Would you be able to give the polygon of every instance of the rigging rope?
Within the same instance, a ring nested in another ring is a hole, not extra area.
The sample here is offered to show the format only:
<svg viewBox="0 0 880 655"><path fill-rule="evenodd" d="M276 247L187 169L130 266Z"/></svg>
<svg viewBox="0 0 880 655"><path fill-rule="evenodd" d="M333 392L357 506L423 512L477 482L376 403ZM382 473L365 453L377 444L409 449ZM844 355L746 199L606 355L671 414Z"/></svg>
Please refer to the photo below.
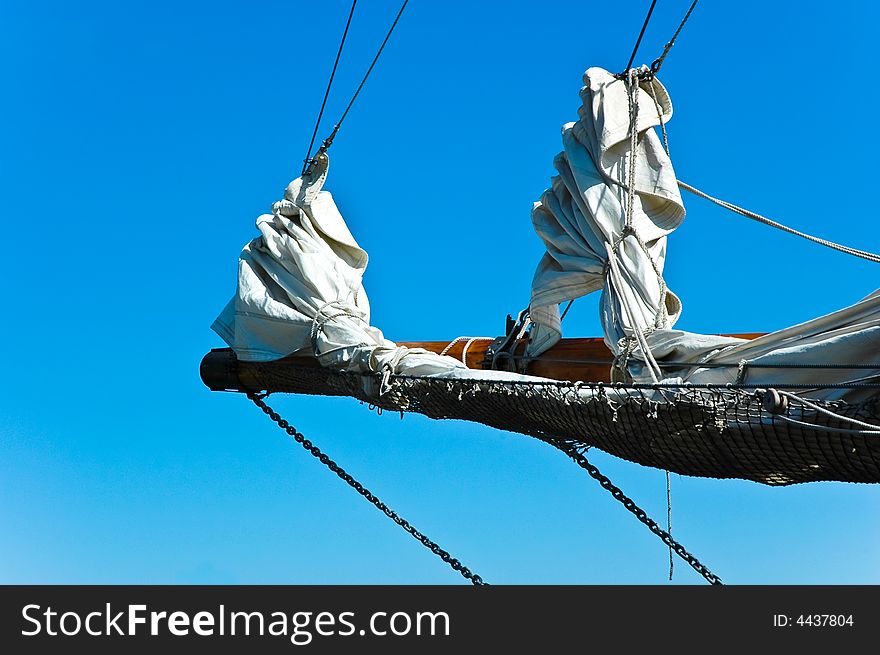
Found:
<svg viewBox="0 0 880 655"><path fill-rule="evenodd" d="M880 426L861 421L852 417L847 417L811 402L808 400L794 394L780 390L776 390L777 393L786 398L797 402L817 412L840 421L852 423L852 424L866 429L875 433L880 433Z"/></svg>
<svg viewBox="0 0 880 655"><path fill-rule="evenodd" d="M384 514L474 585L483 585L487 584L476 574L391 509L285 420L267 404L259 394L248 392L247 397L301 446ZM671 536L668 530L664 530L642 509L586 458L582 448L562 441L546 438L542 440L562 451L582 468L641 522L663 541L666 545L713 585L721 585L721 580Z"/></svg>
<svg viewBox="0 0 880 655"><path fill-rule="evenodd" d="M332 144L340 128L369 77L378 60L387 44L403 13L407 5L409 0L404 0L396 16L370 65L343 113L328 137L322 143L315 157L306 162L306 166L304 170L304 176L314 165L317 157L319 153L325 153Z"/></svg>
<svg viewBox="0 0 880 655"><path fill-rule="evenodd" d="M643 37L652 15L657 0L652 0L651 4L648 11L628 62L625 70L629 70L631 67Z"/></svg>
<svg viewBox="0 0 880 655"><path fill-rule="evenodd" d="M826 364L792 363L787 364L779 363L756 363L751 360L745 360L745 364L751 369L806 369L829 370L880 370L880 363L868 364L840 364L832 363ZM662 368L727 368L736 369L740 367L743 362L704 362L663 360L656 363ZM556 357L542 353L540 360L544 362L593 365L605 365L610 363L608 359L603 359L586 357L582 358L574 357ZM529 359L522 354L511 354L510 358L517 360Z"/></svg>
<svg viewBox="0 0 880 655"><path fill-rule="evenodd" d="M672 531L672 527L671 523L672 515L671 486L670 470L665 470L666 490L667 525L666 531L671 535ZM673 578L674 568L673 551L671 547L669 549L669 571L668 578L670 582Z"/></svg>
<svg viewBox="0 0 880 655"><path fill-rule="evenodd" d="M477 575L433 541L418 530L389 507L313 444L270 407L265 402L260 395L248 391L247 397L273 421L306 450L394 522L402 528L474 585L483 585L487 584Z"/></svg>
<svg viewBox="0 0 880 655"><path fill-rule="evenodd" d="M306 156L303 162L302 174L305 174L307 168L311 160L311 153L326 105L345 42L356 6L358 0L353 0L336 56L328 82L318 116L314 128L308 148Z"/></svg>
<svg viewBox="0 0 880 655"><path fill-rule="evenodd" d="M841 252L876 263L880 263L880 255L839 244L825 239L819 238L789 227L756 213L750 211L728 202L714 197L678 179L678 186L682 189L716 204L735 213L808 240Z"/></svg>
<svg viewBox="0 0 880 655"><path fill-rule="evenodd" d="M836 243L798 231L761 215L709 195L690 185L679 180L677 185L682 189L712 202L733 212L764 224L853 256L865 259L880 264L880 255ZM653 76L659 71L665 59L692 13L699 0L694 0L682 20L677 29L659 57L651 64L650 71ZM669 154L668 136L660 107L653 86L649 84L648 89L655 105L662 133L664 149ZM643 33L653 9L653 3L642 29Z"/></svg>
<svg viewBox="0 0 880 655"><path fill-rule="evenodd" d="M880 255L843 245L810 235L787 226L723 200L714 197L678 179L677 184L682 189L740 215L838 251L876 263L880 263ZM648 87L654 103L662 133L664 149L668 156L669 152L668 137L660 106L653 89L653 85L649 83ZM652 64L652 73L656 73L668 51L696 4L695 0L676 33L668 44L662 56ZM660 62L655 69L654 64Z"/></svg>
<svg viewBox="0 0 880 655"><path fill-rule="evenodd" d="M550 439L540 438L544 441L560 450L570 457L576 464L582 468L630 512L653 533L657 536L672 550L712 585L722 585L721 579L713 573L683 546L671 536L669 532L664 530L638 506L618 487L594 465L587 458L581 449L572 444Z"/></svg>
<svg viewBox="0 0 880 655"><path fill-rule="evenodd" d="M670 40L666 44L660 57L659 57L652 62L650 69L652 74L656 74L660 69L665 59L691 15L699 0L693 0L693 1L677 29Z"/></svg>
<svg viewBox="0 0 880 655"><path fill-rule="evenodd" d="M561 314L560 319L560 324L565 318L565 317L573 304L575 299L571 299Z"/></svg>
<svg viewBox="0 0 880 655"><path fill-rule="evenodd" d="M462 350L460 361L467 366L467 356L469 348L477 341L494 341L495 337L481 337L459 336L447 344L439 354L441 356L449 355L448 354L454 345L462 341L466 342Z"/></svg>
<svg viewBox="0 0 880 655"><path fill-rule="evenodd" d="M656 74L660 69L665 59L690 17L699 0L694 0L671 38L666 44L660 56L652 62L649 70L645 70L643 74L645 79ZM618 78L622 79L626 77L627 73L631 68L639 48L641 42L649 23L656 4L656 0L652 1L638 36L632 52L624 72L618 75Z"/></svg>

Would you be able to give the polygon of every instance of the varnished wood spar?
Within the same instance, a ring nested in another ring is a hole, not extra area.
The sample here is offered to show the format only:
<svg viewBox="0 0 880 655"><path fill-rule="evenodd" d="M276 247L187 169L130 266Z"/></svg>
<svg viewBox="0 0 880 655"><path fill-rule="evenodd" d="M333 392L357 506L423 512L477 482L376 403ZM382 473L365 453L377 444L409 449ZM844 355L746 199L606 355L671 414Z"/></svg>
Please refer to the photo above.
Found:
<svg viewBox="0 0 880 655"><path fill-rule="evenodd" d="M551 379L592 382L610 382L610 372L613 356L602 338L571 338L561 340L537 358L529 362L526 370L527 374ZM401 345L412 348L422 348L438 354L448 348L447 355L466 363L469 368L482 369L486 351L491 343L491 339L473 341L467 349L466 360L461 357L468 340L464 339L450 346L450 341L398 342ZM722 335L751 340L764 333L742 333ZM516 345L515 356L520 358L525 350L525 340L519 340Z"/></svg>
<svg viewBox="0 0 880 655"><path fill-rule="evenodd" d="M609 382L613 357L601 338L574 338L563 339L540 356L529 362L526 372L531 375L560 380L592 382ZM258 391L266 389L262 381L266 367L281 372L286 366L309 367L319 367L316 358L307 356L292 356L263 365L238 360L230 348L212 350L202 360L200 370L202 381L212 390ZM482 369L486 351L492 340L475 340L468 348L465 361L461 359L467 340L462 340L449 347L450 341L399 342L399 345L440 353L448 347L447 355L464 362L472 369ZM521 356L525 347L525 339L516 343L515 356ZM748 339L755 339L760 333L724 335Z"/></svg>
<svg viewBox="0 0 880 655"><path fill-rule="evenodd" d="M573 338L563 339L536 359L529 362L526 372L531 375L560 380L603 382L610 382L610 369L613 357L602 338ZM446 354L467 364L469 368L482 369L486 351L492 340L475 341L468 347L466 360L462 360L462 353L467 342L463 340L452 345ZM438 354L450 345L448 341L430 341L428 342L398 342L401 345L412 348L422 348ZM521 357L525 348L526 340L519 340L516 346L514 357Z"/></svg>

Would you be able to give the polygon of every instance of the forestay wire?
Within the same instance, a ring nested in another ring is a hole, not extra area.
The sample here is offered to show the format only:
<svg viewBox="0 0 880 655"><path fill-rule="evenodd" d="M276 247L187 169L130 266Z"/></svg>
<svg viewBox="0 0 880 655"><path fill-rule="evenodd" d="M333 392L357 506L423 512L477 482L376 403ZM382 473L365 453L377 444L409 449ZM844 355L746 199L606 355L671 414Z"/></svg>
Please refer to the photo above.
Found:
<svg viewBox="0 0 880 655"><path fill-rule="evenodd" d="M875 263L880 263L880 255L834 242L805 233L724 200L712 196L686 183L679 180L678 185L681 189L709 201L737 214L824 246ZM666 44L660 56L652 62L649 73L644 73L650 76L656 75L695 8L699 0L693 0L689 8L672 37ZM653 0L638 37L627 67L627 72L617 76L622 78L626 77L637 52L641 41L652 15L657 0ZM668 140L661 110L652 85L648 89L653 98L663 136L664 149L669 153Z"/></svg>
<svg viewBox="0 0 880 655"><path fill-rule="evenodd" d="M656 5L657 0L652 0L651 4L636 41L630 57L625 70L629 70L631 67L639 48L642 39L647 28Z"/></svg>
<svg viewBox="0 0 880 655"><path fill-rule="evenodd" d="M303 175L307 174L314 165L319 154L325 153L332 144L338 132L373 70L398 23L408 3L408 0L404 0L381 44L371 63L341 116L335 125L329 136L324 139L314 158L309 154L304 164ZM311 144L308 152L311 153Z"/></svg>
<svg viewBox="0 0 880 655"><path fill-rule="evenodd" d="M661 56L654 60L651 65L651 73L656 74L660 69L665 59L685 25L689 19L699 0L693 0L693 1L672 37L666 44L662 53Z"/></svg>
<svg viewBox="0 0 880 655"><path fill-rule="evenodd" d="M665 45L661 55L656 59L652 63L649 71L645 71L645 75L654 76L660 69L664 61L694 10L699 0L693 0L693 1L670 40ZM643 37L651 19L656 4L656 0L652 0L624 72L618 75L618 78L623 79L632 66L636 56Z"/></svg>
<svg viewBox="0 0 880 655"><path fill-rule="evenodd" d="M464 577L476 585L486 584L475 574L386 505L319 449L265 403L262 395L247 393L248 397L281 428L305 449L372 504ZM562 451L596 480L668 546L670 550L670 580L672 573L672 553L676 552L682 558L711 584L721 584L721 580L671 536L670 495L668 469L667 474L667 530L662 530L652 519L605 476L586 458L583 448L568 443L541 438ZM404 1L370 65L342 115L313 158L311 152L326 105L357 2L353 0L324 96L304 163L303 175L313 166L319 154L327 151L375 66L408 3ZM683 188L744 215L856 256L880 262L880 256L831 243L796 231L703 193L680 182ZM652 75L658 71L698 2L694 0L673 36L646 73ZM656 5L656 0L652 0L650 7L627 65L629 71ZM809 424L783 416L791 422L813 427ZM869 434L877 434L877 430L860 430ZM860 427L876 427L862 422ZM571 301L561 317L571 308ZM630 86L636 81L630 76Z"/></svg>
<svg viewBox="0 0 880 655"><path fill-rule="evenodd" d="M311 154L323 115L342 52L357 3L357 0L353 0L351 7L340 42L340 43L327 85L320 109L314 128L303 165L302 174L304 174L308 165L311 160Z"/></svg>

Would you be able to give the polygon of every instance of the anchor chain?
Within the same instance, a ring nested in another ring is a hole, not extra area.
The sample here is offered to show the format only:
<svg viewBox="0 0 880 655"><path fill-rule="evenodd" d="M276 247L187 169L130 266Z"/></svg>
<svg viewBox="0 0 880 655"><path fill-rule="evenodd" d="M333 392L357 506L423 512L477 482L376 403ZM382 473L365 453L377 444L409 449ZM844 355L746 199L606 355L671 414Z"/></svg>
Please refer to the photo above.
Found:
<svg viewBox="0 0 880 655"><path fill-rule="evenodd" d="M440 546L418 530L384 503L298 431L269 406L265 402L261 396L255 393L248 392L247 397L256 405L274 422L307 451L389 518L466 579L476 586L487 585L480 576L474 573Z"/></svg>
<svg viewBox="0 0 880 655"><path fill-rule="evenodd" d="M606 476L600 472L598 468L590 462L584 454L572 445L548 439L541 439L562 451L593 478L630 512L665 544L712 585L723 585L721 579L712 572L668 533L664 530L642 509Z"/></svg>

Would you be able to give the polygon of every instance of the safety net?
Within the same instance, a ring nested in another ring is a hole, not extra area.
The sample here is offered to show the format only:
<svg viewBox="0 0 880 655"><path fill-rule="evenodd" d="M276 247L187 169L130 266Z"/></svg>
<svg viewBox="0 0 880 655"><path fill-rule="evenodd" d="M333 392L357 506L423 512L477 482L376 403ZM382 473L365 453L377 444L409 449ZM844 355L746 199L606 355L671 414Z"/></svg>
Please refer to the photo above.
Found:
<svg viewBox="0 0 880 655"><path fill-rule="evenodd" d="M595 447L626 460L687 475L720 478L743 478L771 486L815 481L880 482L880 433L859 424L878 424L880 413L877 397L856 404L839 401L814 401L762 388L658 385L594 384L548 381L450 379L419 376L386 376L345 372L281 362L238 362L247 369L249 384L264 390L302 394L350 396L384 410L419 413L434 419L461 419L535 437L563 449Z"/></svg>

